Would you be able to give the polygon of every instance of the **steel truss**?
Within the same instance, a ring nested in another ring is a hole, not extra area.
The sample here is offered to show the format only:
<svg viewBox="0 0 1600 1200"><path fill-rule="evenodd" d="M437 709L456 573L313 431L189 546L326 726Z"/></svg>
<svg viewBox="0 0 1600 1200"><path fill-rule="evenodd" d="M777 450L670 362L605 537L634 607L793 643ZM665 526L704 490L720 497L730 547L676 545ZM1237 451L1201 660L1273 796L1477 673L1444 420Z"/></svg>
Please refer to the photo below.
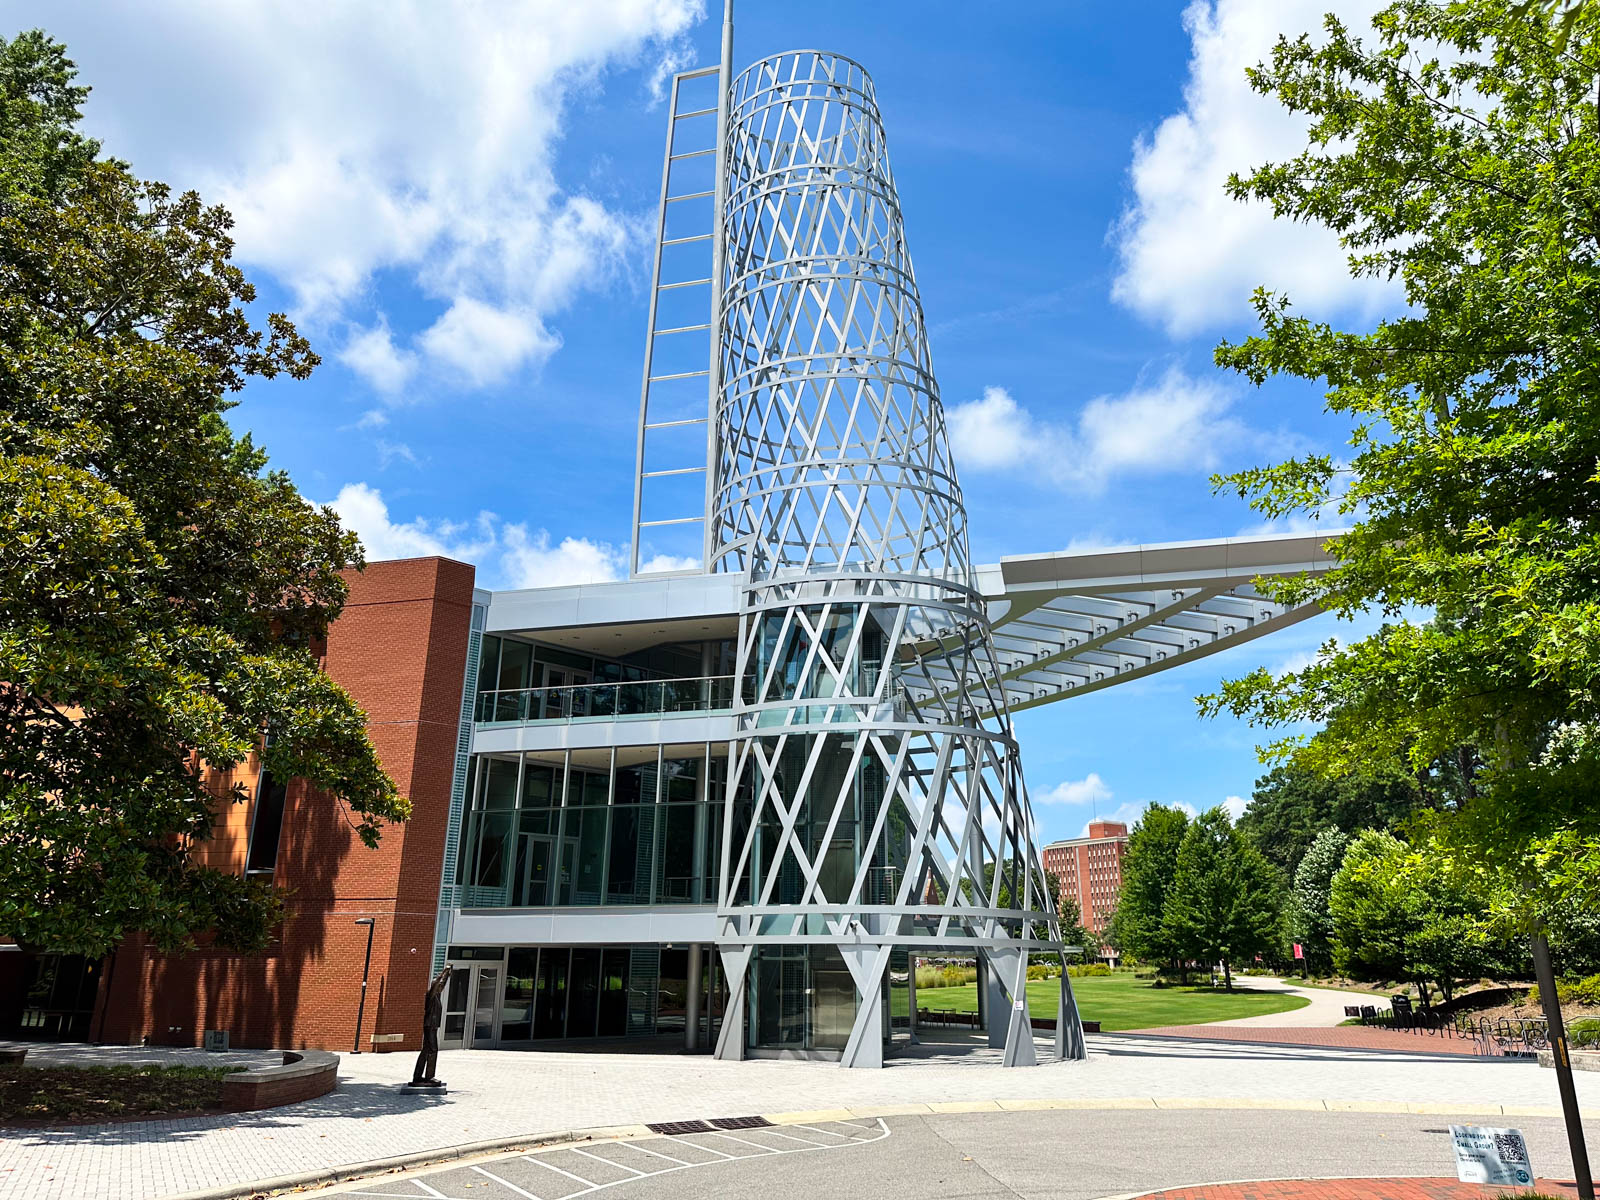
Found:
<svg viewBox="0 0 1600 1200"><path fill-rule="evenodd" d="M872 81L855 61L804 50L761 59L727 86L719 156L714 446L709 565L741 577L736 704L719 894L719 947L732 989L717 1054L742 1058L751 962L764 946L828 945L841 953L860 998L841 1061L850 1066L882 1065L891 953L972 952L983 967L989 1038L1009 1066L1036 1061L1025 983L1030 954L1065 962L1061 933L1044 877L1007 702L1019 665L1014 646L1001 653L970 563L965 519ZM1057 1057L1083 1057L1081 1026L1064 969L1055 1010Z"/></svg>

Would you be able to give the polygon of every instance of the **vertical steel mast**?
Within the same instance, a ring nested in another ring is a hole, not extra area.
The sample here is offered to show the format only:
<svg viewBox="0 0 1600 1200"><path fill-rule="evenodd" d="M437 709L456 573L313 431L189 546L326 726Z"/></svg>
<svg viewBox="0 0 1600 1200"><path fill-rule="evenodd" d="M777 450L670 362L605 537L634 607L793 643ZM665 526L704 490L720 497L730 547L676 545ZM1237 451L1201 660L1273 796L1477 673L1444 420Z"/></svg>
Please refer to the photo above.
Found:
<svg viewBox="0 0 1600 1200"><path fill-rule="evenodd" d="M736 737L730 747L719 902L719 946L731 992L717 1051L722 1058L762 1052L837 1053L846 1066L880 1066L891 1032L889 973L911 968L917 955L967 953L979 959L989 1039L1010 1066L1036 1061L1025 986L1029 954L1064 961L1060 932L1043 874L985 605L972 580L965 519L873 84L859 64L839 55L804 50L764 58L742 72L720 96L713 327L716 350L706 564L741 578ZM1081 1029L1064 970L1055 1011L1057 1056L1082 1057ZM731 53L731 19L724 18L724 73ZM834 1000L820 1004L825 979Z"/></svg>

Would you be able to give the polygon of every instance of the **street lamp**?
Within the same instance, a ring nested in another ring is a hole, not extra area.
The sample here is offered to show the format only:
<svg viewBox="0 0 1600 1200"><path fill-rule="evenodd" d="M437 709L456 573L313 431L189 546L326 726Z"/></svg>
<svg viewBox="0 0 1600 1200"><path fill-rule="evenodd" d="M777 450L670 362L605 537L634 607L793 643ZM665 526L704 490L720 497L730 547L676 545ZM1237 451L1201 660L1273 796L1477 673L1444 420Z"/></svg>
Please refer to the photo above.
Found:
<svg viewBox="0 0 1600 1200"><path fill-rule="evenodd" d="M367 927L367 941L360 995L353 1053L357 1054L361 1053L361 1032L364 1015L364 1008L368 985L368 979L375 923L372 917L356 918L355 925Z"/></svg>

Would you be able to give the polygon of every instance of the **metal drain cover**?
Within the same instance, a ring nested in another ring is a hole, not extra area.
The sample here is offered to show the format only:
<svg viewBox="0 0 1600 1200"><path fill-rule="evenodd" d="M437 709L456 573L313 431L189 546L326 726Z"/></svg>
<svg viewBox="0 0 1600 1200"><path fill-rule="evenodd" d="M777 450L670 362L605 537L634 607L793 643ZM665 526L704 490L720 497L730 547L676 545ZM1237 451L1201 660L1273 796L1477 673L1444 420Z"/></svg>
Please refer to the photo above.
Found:
<svg viewBox="0 0 1600 1200"><path fill-rule="evenodd" d="M695 1133L704 1133L714 1131L712 1125L700 1120L654 1123L649 1123L646 1127L654 1133L662 1135L674 1136Z"/></svg>
<svg viewBox="0 0 1600 1200"><path fill-rule="evenodd" d="M712 1119L709 1123L717 1129L726 1130L763 1128L771 1126L771 1122L762 1116L744 1116Z"/></svg>

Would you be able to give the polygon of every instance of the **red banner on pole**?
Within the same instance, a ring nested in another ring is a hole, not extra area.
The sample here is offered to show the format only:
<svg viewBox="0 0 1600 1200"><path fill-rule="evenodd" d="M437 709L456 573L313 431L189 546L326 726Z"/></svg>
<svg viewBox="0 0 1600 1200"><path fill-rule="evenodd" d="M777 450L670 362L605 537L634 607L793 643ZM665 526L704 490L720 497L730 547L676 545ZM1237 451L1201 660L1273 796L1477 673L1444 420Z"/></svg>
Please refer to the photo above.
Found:
<svg viewBox="0 0 1600 1200"><path fill-rule="evenodd" d="M1295 959L1300 960L1304 960L1303 946L1299 943L1293 943L1293 954Z"/></svg>

